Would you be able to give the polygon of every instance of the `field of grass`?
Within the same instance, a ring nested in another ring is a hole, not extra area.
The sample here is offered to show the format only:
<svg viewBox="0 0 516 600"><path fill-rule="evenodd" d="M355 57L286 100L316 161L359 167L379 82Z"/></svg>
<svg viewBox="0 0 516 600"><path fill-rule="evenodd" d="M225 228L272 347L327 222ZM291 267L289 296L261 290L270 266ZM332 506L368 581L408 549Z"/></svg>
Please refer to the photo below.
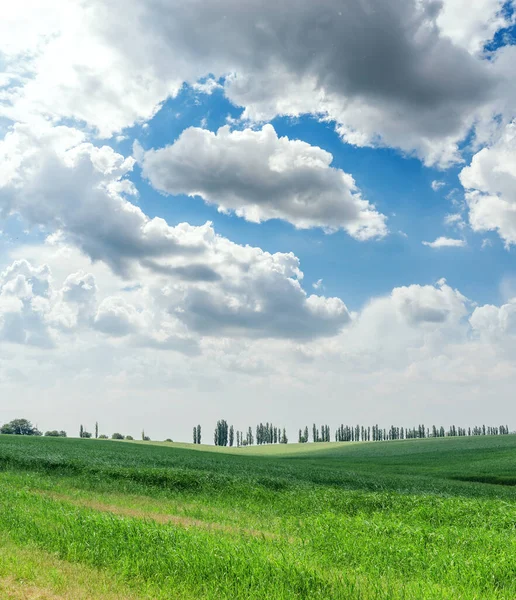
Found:
<svg viewBox="0 0 516 600"><path fill-rule="evenodd" d="M298 444L230 449L172 444L0 436L0 598L17 598L280 599L515 599L516 591L516 435L361 443Z"/></svg>

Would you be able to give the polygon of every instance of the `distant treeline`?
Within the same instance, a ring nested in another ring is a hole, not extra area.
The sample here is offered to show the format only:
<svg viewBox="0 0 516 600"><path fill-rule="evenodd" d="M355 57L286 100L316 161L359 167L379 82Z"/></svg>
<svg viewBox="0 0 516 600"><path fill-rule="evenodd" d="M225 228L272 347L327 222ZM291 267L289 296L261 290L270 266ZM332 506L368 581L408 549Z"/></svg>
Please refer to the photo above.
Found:
<svg viewBox="0 0 516 600"><path fill-rule="evenodd" d="M249 427L245 433L242 431L235 431L234 425L228 425L227 420L218 420L214 432L214 444L217 446L227 446L232 447L236 445L238 447L256 444L260 445L280 443L287 444L288 440L285 427L282 429L270 423L261 423L256 426L254 434L253 428ZM201 444L201 425L193 426L193 444Z"/></svg>
<svg viewBox="0 0 516 600"><path fill-rule="evenodd" d="M0 434L15 435L37 436L56 437L67 437L67 432L63 430L50 430L43 433L27 419L15 419L0 426ZM86 431L82 424L80 425L79 434L79 438L93 438L92 433ZM125 436L119 433L113 433L110 439L121 440L133 440L134 438L129 435ZM107 435L103 434L99 434L98 423L95 423L95 438L102 439L109 439ZM143 431L141 439L150 440Z"/></svg>
<svg viewBox="0 0 516 600"><path fill-rule="evenodd" d="M355 425L351 426L342 424L334 431L333 441L342 442L385 441L394 440L465 436L494 435L507 435L511 433L507 425L490 426L482 425L467 428L453 425L446 429L442 426L438 427L434 425L427 427L423 424L410 428L392 426L388 428L382 428L378 425L367 426ZM234 425L228 425L227 420L218 420L214 432L214 444L218 446L241 446L269 444L289 443L285 428L281 428L268 422L258 424L254 429L250 426L246 431L235 431ZM43 433L27 419L16 419L0 426L0 434L58 437L67 437L66 431L50 430ZM313 425L310 431L307 425L298 432L298 443L319 442L331 442L330 425ZM193 426L193 444L201 444L201 424ZM110 437L114 440L134 440L132 436L114 432ZM93 434L80 425L79 438L92 438ZM94 437L100 439L109 439L107 435L99 433L99 425L95 423ZM143 430L141 436L142 441L151 441ZM165 442L173 442L168 437Z"/></svg>
<svg viewBox="0 0 516 600"><path fill-rule="evenodd" d="M410 428L392 426L388 428L382 428L378 425L366 426L356 425L352 426L341 424L334 432L333 441L345 442L380 441L465 436L492 435L508 435L510 431L507 425L491 426L481 425L468 428L452 425L447 430L442 426L438 427L434 425L427 427L423 424ZM241 446L282 443L288 443L286 430L269 423L261 423L254 428L249 427L245 433L241 431L235 431L233 425L229 426L226 420L219 420L214 430L214 443L218 446ZM319 442L331 442L330 425L312 425L311 432L307 426L298 432L298 443ZM200 424L193 428L194 435L193 440L196 445L201 443L201 433Z"/></svg>
<svg viewBox="0 0 516 600"><path fill-rule="evenodd" d="M507 425L491 426L482 425L468 428L452 425L447 430L442 426L438 427L434 425L427 427L423 424L410 428L392 426L388 429L380 428L377 424L370 426L349 426L341 424L335 431L334 436L335 441L344 442L401 440L406 439L417 439L443 437L491 435L506 435L510 433ZM323 424L319 430L314 423L312 430L312 442L330 441L330 427ZM303 431L299 429L299 443L308 442L308 427Z"/></svg>

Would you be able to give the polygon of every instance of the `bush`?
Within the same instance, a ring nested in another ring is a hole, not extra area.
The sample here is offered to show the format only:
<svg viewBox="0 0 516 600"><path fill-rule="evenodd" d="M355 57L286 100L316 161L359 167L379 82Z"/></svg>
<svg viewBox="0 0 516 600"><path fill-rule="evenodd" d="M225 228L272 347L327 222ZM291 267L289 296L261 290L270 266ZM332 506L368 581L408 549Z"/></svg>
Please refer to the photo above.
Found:
<svg viewBox="0 0 516 600"><path fill-rule="evenodd" d="M111 437L111 439L116 440L121 440L125 439L123 434L117 433L113 433Z"/></svg>
<svg viewBox="0 0 516 600"><path fill-rule="evenodd" d="M107 435L103 434L99 435L98 439L109 439Z"/></svg>
<svg viewBox="0 0 516 600"><path fill-rule="evenodd" d="M63 430L59 431L55 430L50 430L52 431L46 431L44 435L48 437L67 437L67 433L64 431Z"/></svg>
<svg viewBox="0 0 516 600"><path fill-rule="evenodd" d="M82 438L92 438L92 433L85 431L83 431L82 436Z"/></svg>
<svg viewBox="0 0 516 600"><path fill-rule="evenodd" d="M131 435L127 435L125 438L125 439L131 441L135 439L131 436Z"/></svg>
<svg viewBox="0 0 516 600"><path fill-rule="evenodd" d="M167 439L163 441L167 442L173 442L173 440L169 438L168 437Z"/></svg>

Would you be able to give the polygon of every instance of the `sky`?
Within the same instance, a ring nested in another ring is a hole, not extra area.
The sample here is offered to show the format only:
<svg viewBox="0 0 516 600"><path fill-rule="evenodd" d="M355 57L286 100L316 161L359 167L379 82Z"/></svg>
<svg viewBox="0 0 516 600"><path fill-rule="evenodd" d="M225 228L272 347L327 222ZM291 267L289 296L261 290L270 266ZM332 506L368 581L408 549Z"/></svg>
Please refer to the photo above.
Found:
<svg viewBox="0 0 516 600"><path fill-rule="evenodd" d="M3 8L0 32L0 423L27 417L41 429L63 429L76 436L80 427L140 436L142 428L153 439L191 440L192 427L200 422L207 443L219 418L241 429L271 420L296 440L298 429L317 424L443 425L516 424L513 396L516 380L516 14L512 0L284 0L269 3L256 0L69 0L22 0Z"/></svg>

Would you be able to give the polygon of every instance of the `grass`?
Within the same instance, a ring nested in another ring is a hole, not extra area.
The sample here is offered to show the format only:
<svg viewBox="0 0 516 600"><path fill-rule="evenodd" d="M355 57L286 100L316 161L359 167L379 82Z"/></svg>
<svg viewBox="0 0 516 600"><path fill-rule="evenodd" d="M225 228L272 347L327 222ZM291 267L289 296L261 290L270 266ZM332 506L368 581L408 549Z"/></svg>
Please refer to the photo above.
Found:
<svg viewBox="0 0 516 600"><path fill-rule="evenodd" d="M516 436L452 438L376 443L291 444L286 446L215 449L207 446L0 436L0 543L20 559L12 562L10 570L0 568L0 597L3 580L12 588L28 563L33 564L31 585L65 597L81 597L74 592L81 573L98 572L97 585L84 598L232 598L441 599L514 599L516 595ZM32 554L57 562L53 570L61 584L59 589L50 585Z"/></svg>

